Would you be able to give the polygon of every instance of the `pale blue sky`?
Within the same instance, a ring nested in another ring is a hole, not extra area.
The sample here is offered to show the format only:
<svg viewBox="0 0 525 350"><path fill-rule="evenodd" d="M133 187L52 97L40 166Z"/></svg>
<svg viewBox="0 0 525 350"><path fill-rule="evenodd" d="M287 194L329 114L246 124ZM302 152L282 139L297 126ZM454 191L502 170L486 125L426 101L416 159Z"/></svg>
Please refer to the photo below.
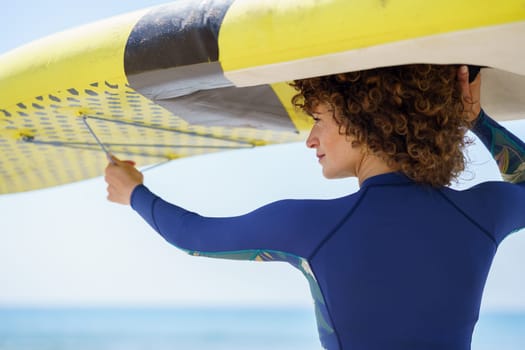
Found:
<svg viewBox="0 0 525 350"><path fill-rule="evenodd" d="M238 304L311 305L307 283L300 274L286 264L238 262L190 257L167 244L128 208L109 203L105 199L105 184L100 177L79 183L26 193L0 196L0 305L55 304L195 305ZM299 143L178 160L146 172L146 184L165 198L178 204L207 215L233 215L246 212L266 203L283 198L329 198L351 193L357 189L355 179L330 181L322 178L314 153ZM0 24L0 53L52 33L89 22L164 2L149 0L92 0L88 2L20 0L9 4ZM522 270L525 265L525 235L513 235L501 247L487 286L484 304L487 309L520 307L525 310L525 277ZM462 177L460 188L489 179L498 179L498 174L486 151L477 145L468 150L473 164ZM525 121L506 124L525 139Z"/></svg>

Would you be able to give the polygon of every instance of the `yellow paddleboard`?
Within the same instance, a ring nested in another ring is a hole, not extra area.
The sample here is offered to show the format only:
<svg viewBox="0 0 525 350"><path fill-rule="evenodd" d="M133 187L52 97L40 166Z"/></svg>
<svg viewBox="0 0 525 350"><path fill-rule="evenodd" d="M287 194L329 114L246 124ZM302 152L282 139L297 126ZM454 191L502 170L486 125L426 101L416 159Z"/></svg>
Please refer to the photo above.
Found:
<svg viewBox="0 0 525 350"><path fill-rule="evenodd" d="M376 67L415 63L463 63L491 67L483 72L483 103L486 110L500 120L525 118L525 7L522 0L494 1L454 1L424 2L417 0L287 0L252 1L248 0L182 0L104 20L47 37L14 50L0 57L0 194L27 191L81 180L101 175L106 160L97 141L119 157L133 159L141 166L212 152L290 142L302 141L310 126L309 118L295 111L289 101L294 92L285 82L294 79Z"/></svg>

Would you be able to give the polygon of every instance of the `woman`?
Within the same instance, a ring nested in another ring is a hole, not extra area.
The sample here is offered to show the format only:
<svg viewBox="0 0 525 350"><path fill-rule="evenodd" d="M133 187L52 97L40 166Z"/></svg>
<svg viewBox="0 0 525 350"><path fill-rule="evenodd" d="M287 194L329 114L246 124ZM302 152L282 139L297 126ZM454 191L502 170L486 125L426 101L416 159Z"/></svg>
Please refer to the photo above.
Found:
<svg viewBox="0 0 525 350"><path fill-rule="evenodd" d="M132 206L143 218L169 242L191 254L224 258L287 261L302 271L308 280L315 303L317 321L322 345L328 349L470 349L471 335L478 316L482 293L490 265L498 245L508 234L525 226L525 145L482 112L479 105L479 76L469 88L467 71L451 66L413 65L379 69L301 80L292 84L299 92L292 102L312 115L315 121L306 146L315 149L326 178L357 176L360 184L359 191L346 197L330 200L286 200L270 204L244 216L225 218L206 218L166 202L149 191L142 183L142 175L131 164L117 160L106 168L109 200ZM499 162L504 178L514 183L495 182L485 183L464 191L456 191L446 187L464 168L465 131L470 124Z"/></svg>

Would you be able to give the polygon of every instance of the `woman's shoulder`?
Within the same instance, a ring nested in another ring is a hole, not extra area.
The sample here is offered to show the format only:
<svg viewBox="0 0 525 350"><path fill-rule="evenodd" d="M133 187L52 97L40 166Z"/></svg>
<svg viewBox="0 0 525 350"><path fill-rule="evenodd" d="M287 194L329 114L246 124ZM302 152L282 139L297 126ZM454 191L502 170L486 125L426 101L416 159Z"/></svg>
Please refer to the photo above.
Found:
<svg viewBox="0 0 525 350"><path fill-rule="evenodd" d="M448 196L459 200L468 201L473 201L473 204L478 205L487 205L488 203L502 200L506 202L514 198L518 199L525 197L525 183L516 184L503 181L485 181L477 184L471 187L463 189L455 189L447 187L441 191Z"/></svg>
<svg viewBox="0 0 525 350"><path fill-rule="evenodd" d="M514 184L502 181L488 181L476 185L468 189L458 190L447 188L443 189L442 193L448 198L452 205L456 206L462 213L492 233L498 242L502 240L506 235L525 226L525 216L523 216L523 210L525 207L525 183L518 184Z"/></svg>
<svg viewBox="0 0 525 350"><path fill-rule="evenodd" d="M336 197L322 196L315 196L313 195L309 198L292 198L279 200L262 207L271 207L291 210L295 209L316 210L331 210L335 211L344 210L358 201L360 195L360 191Z"/></svg>

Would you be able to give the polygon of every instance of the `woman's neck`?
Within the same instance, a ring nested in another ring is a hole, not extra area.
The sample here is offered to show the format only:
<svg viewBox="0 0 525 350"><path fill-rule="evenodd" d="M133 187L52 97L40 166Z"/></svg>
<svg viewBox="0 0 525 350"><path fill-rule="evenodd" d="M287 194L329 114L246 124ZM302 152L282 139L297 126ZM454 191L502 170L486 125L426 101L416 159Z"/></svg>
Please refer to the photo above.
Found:
<svg viewBox="0 0 525 350"><path fill-rule="evenodd" d="M371 177L383 174L394 172L398 170L398 169L388 165L386 161L374 155L367 154L363 156L363 157L361 162L356 170L356 177L358 178L359 186L367 179Z"/></svg>

